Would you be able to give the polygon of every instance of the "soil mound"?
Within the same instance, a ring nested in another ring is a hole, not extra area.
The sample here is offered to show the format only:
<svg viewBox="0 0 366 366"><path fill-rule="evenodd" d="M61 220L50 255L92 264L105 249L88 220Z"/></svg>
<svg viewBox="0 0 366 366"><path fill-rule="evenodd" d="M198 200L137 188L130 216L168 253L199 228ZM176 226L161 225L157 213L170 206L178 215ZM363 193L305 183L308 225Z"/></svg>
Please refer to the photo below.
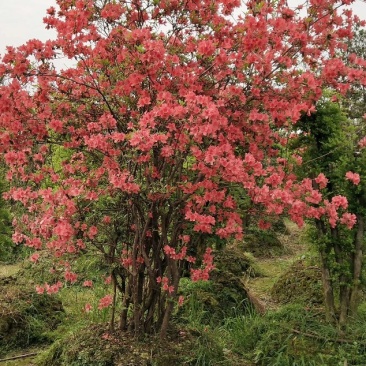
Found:
<svg viewBox="0 0 366 366"><path fill-rule="evenodd" d="M316 266L312 265L312 266L307 265L303 259L294 263L277 281L272 288L271 293L272 299L282 304L289 303L301 303L310 306L319 305L323 304L322 286L320 269Z"/></svg>
<svg viewBox="0 0 366 366"><path fill-rule="evenodd" d="M60 322L64 313L61 301L54 296L40 295L35 292L35 288L24 284L19 284L14 277L7 277L5 278L0 278L0 354L5 353L12 349L23 348L33 344L36 344L48 341L47 332L55 329Z"/></svg>

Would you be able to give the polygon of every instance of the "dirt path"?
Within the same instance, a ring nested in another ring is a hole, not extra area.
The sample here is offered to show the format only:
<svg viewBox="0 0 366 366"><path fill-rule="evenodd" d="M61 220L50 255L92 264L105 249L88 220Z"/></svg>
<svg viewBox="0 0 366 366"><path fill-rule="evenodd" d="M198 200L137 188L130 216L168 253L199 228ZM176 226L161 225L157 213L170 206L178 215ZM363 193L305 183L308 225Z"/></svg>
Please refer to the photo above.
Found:
<svg viewBox="0 0 366 366"><path fill-rule="evenodd" d="M262 276L250 279L246 281L246 286L250 291L251 295L255 297L263 308L264 311L278 308L278 304L271 299L270 292L271 289L281 275L286 272L289 267L296 261L302 258L308 249L303 236L303 230L298 228L297 225L291 222L286 222L287 233L280 236L280 239L284 246L284 254L279 256L268 258L257 258L256 263Z"/></svg>
<svg viewBox="0 0 366 366"><path fill-rule="evenodd" d="M16 275L18 271L19 271L21 266L19 263L15 264L4 264L0 263L0 278L2 278Z"/></svg>
<svg viewBox="0 0 366 366"><path fill-rule="evenodd" d="M32 348L32 349L23 350L16 353L11 353L9 354L5 357L0 359L0 366L35 366L32 362L38 353L40 349L36 349Z"/></svg>

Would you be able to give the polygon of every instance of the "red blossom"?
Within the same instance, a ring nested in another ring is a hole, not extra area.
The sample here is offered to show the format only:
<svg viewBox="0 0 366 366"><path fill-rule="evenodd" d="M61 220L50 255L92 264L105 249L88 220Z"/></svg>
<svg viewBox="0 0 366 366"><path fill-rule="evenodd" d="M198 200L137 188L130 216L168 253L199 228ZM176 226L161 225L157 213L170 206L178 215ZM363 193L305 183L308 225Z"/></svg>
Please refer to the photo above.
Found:
<svg viewBox="0 0 366 366"><path fill-rule="evenodd" d="M77 280L77 276L78 278L77 274L74 273L69 271L66 271L64 275L66 281L69 281L71 283L75 283Z"/></svg>
<svg viewBox="0 0 366 366"><path fill-rule="evenodd" d="M344 213L341 218L340 221L340 223L346 225L348 229L352 229L355 224L356 224L357 220L356 215L351 213Z"/></svg>
<svg viewBox="0 0 366 366"><path fill-rule="evenodd" d="M47 293L49 294L56 293L60 290L62 286L62 282L58 281L60 282L58 282L47 288Z"/></svg>
<svg viewBox="0 0 366 366"><path fill-rule="evenodd" d="M364 137L358 142L358 146L361 148L365 148L366 146L366 137Z"/></svg>
<svg viewBox="0 0 366 366"><path fill-rule="evenodd" d="M35 263L37 262L40 256L40 254L38 253L33 253L30 257L30 261L34 262Z"/></svg>
<svg viewBox="0 0 366 366"><path fill-rule="evenodd" d="M355 172L348 171L345 176L346 178L346 179L350 180L353 184L358 185L360 182L360 175L357 173L353 173Z"/></svg>
<svg viewBox="0 0 366 366"><path fill-rule="evenodd" d="M98 309L101 310L108 307L112 304L113 300L113 296L111 295L107 295L105 296L99 300Z"/></svg>
<svg viewBox="0 0 366 366"><path fill-rule="evenodd" d="M42 286L38 286L37 284L36 288L36 292L39 294L43 294L45 290L46 289Z"/></svg>
<svg viewBox="0 0 366 366"><path fill-rule="evenodd" d="M338 195L333 197L332 198L331 202L333 206L334 204L335 209L341 208L346 209L347 209L348 205L348 201L346 197Z"/></svg>
<svg viewBox="0 0 366 366"><path fill-rule="evenodd" d="M344 94L354 82L366 80L365 61L353 54L347 63L339 58L346 46L354 22L349 10L339 10L337 1L312 0L306 12L288 8L286 1L257 3L249 0L239 17L233 11L241 6L240 0L187 1L183 12L178 1L151 1L146 8L138 2L76 0L57 0L57 8L50 8L44 20L46 27L55 30L56 38L45 42L32 40L17 48L9 46L0 63L0 142L0 152L7 167L6 176L11 187L4 197L24 206L24 214L14 221L13 242L51 253L57 262L66 256L72 262L85 252L100 251L110 272L122 266L126 288L144 294L176 299L179 276L174 269L189 261L192 280L207 280L213 267L213 252L208 248L204 254L201 269L193 264L201 260L188 254L198 252L196 236L206 235L240 240L244 234L241 210L243 203L254 210L247 215L263 214L258 220L260 228L266 230L272 216L287 215L301 227L306 218L327 219L332 228L340 223L352 228L356 218L345 211L348 201L340 195L324 201L328 180L322 172L314 179L300 179L295 175L302 160L302 150L290 157L282 153L298 129L295 125L302 115L313 113L323 90L332 89L336 95ZM151 312L138 313L142 305L132 296L127 314L144 317ZM78 61L62 70L53 64L59 56ZM61 284L37 286L37 293L56 293ZM78 277L65 262L65 280L74 284ZM360 174L348 171L345 178L357 186L360 182ZM112 296L107 294L99 303L99 309L112 305ZM178 19L179 24L166 25L168 19ZM151 280L156 275L158 285L152 286ZM359 143L360 149L366 146L363 137ZM150 302L163 307L163 300ZM135 279L142 267L141 278ZM110 275L104 282L111 284ZM38 260L36 252L31 259Z"/></svg>
<svg viewBox="0 0 366 366"><path fill-rule="evenodd" d="M93 226L91 226L88 231L88 236L91 240L94 239L95 236L97 235L98 231L97 227Z"/></svg>
<svg viewBox="0 0 366 366"><path fill-rule="evenodd" d="M326 177L323 173L321 173L315 178L315 182L319 184L319 188L322 189L326 187L328 183L328 179Z"/></svg>
<svg viewBox="0 0 366 366"><path fill-rule="evenodd" d="M112 277L111 276L107 276L106 278L105 276L104 283L106 284L110 284L112 281Z"/></svg>
<svg viewBox="0 0 366 366"><path fill-rule="evenodd" d="M184 302L184 296L179 296L178 301L178 306L182 306Z"/></svg>
<svg viewBox="0 0 366 366"><path fill-rule="evenodd" d="M259 228L263 230L268 230L272 226L270 222L266 222L262 220L259 220L258 225Z"/></svg>

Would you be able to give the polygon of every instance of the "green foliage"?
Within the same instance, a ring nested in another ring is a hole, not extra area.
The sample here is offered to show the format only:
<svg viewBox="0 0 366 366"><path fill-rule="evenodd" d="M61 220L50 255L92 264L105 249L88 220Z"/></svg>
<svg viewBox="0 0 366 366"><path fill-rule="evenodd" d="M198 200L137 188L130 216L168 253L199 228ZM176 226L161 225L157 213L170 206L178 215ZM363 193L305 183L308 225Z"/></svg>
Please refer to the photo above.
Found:
<svg viewBox="0 0 366 366"><path fill-rule="evenodd" d="M312 312L300 305L288 305L275 312L269 312L264 317L253 313L249 316L243 316L227 320L221 331L223 337L233 352L250 359L258 365L269 366L292 366L296 365L313 366L324 366L343 365L346 359L349 365L363 366L366 355L365 338L361 321L355 322L346 334L340 335L337 329L328 324L323 322L322 317L319 313Z"/></svg>
<svg viewBox="0 0 366 366"><path fill-rule="evenodd" d="M251 226L246 232L243 243L240 246L244 251L248 251L257 257L266 257L277 256L283 254L285 250L281 242L278 237L278 232L275 227L268 230L262 230L258 228ZM280 224L278 224L281 228Z"/></svg>
<svg viewBox="0 0 366 366"><path fill-rule="evenodd" d="M99 300L106 295L111 293L110 285L105 284L105 277L106 273L101 256L82 255L77 260L75 266L77 272L82 273L87 273L88 277L80 276L75 284L63 286L58 294L62 301L65 312L65 316L61 324L55 329L48 329L47 335L53 339L60 339L70 332L74 332L78 333L83 327L108 321L110 319L111 309L107 308L100 310L98 308ZM51 283L64 280L63 270L63 266L58 267L51 258L44 257L36 264L25 262L22 269L17 274L20 283L30 283L34 286L38 284ZM82 286L85 280L92 280L94 284L92 288ZM93 309L89 312L85 312L85 304L90 304ZM50 268L54 269L54 273L50 273Z"/></svg>
<svg viewBox="0 0 366 366"><path fill-rule="evenodd" d="M354 159L354 135L351 139L348 135L353 134L352 127L346 116L341 110L339 104L328 102L326 100L317 104L317 113L309 115L304 115L298 123L296 127L300 130L299 138L292 142L292 148L306 148L302 151L303 165L298 169L298 174L314 178L320 173L324 173L331 182L333 188L339 187L345 180L344 178L345 170L350 159Z"/></svg>
<svg viewBox="0 0 366 366"><path fill-rule="evenodd" d="M17 255L17 251L11 239L11 216L7 206L6 206L5 202L2 198L2 195L5 189L4 184L0 179L0 262L14 262L14 260Z"/></svg>
<svg viewBox="0 0 366 366"><path fill-rule="evenodd" d="M194 354L193 361L192 359L190 364L193 366L206 366L225 365L229 364L225 363L222 343L220 339L215 332L215 330L211 330L208 328L204 328L200 335L197 339L195 343L195 347L193 348Z"/></svg>
<svg viewBox="0 0 366 366"><path fill-rule="evenodd" d="M250 273L254 275L259 273L251 258L234 248L227 248L216 256L216 270L212 273L211 280L206 282L193 282L185 278L182 281L181 292L186 295L184 306L175 314L175 327L168 332L167 341L160 341L157 337L147 336L142 339L135 339L131 334L118 332L110 334L104 322L108 320L108 316L97 310L97 296L89 290L71 287L62 289L61 294L65 304L67 318L63 320L63 325L51 334L57 340L48 351L38 356L36 364L40 366L86 366L126 365L143 366L170 366L175 365L198 366L240 366L256 364L266 366L343 366L345 359L351 365L362 366L366 355L366 336L364 332L364 324L366 320L366 303L361 306L357 315L352 320L346 333L341 334L338 329L326 323L319 308L304 307L304 303L287 305L278 310L259 315L250 307L240 307L240 301L233 302L231 286L235 285L235 281ZM103 273L97 258L84 257L79 259L80 268L88 268L96 278ZM292 276L306 286L305 277L309 274L308 263L298 262L292 269ZM82 306L87 301L93 304L94 310L90 313L82 312ZM97 281L95 291L99 297L104 294L105 288ZM215 287L215 281L221 278L225 287ZM290 297L289 302L296 301ZM309 265L314 266L312 260Z"/></svg>
<svg viewBox="0 0 366 366"><path fill-rule="evenodd" d="M241 277L244 275L255 277L260 275L260 271L252 255L248 253L242 251L241 246L228 246L224 249L215 253L215 257L214 261L216 270L211 274L211 279L219 279L226 271L234 275L234 276Z"/></svg>
<svg viewBox="0 0 366 366"><path fill-rule="evenodd" d="M118 346L112 345L102 338L104 330L94 326L87 327L89 328L78 329L78 331L71 332L62 340L54 344L50 350L46 354L41 356L38 361L38 365L47 365L51 363L52 365L87 366L113 366L115 355L118 354Z"/></svg>
<svg viewBox="0 0 366 366"><path fill-rule="evenodd" d="M0 263L10 264L18 262L26 257L30 254L31 250L21 245L15 245L12 240L12 235L13 231L12 226L12 218L18 215L19 205L15 203L11 204L3 199L3 194L8 188L4 176L4 172L3 167L0 162Z"/></svg>
<svg viewBox="0 0 366 366"><path fill-rule="evenodd" d="M51 283L58 281L64 281L64 267L62 263L58 264L52 257L43 255L46 253L41 253L41 257L37 263L32 263L28 261L24 262L24 263L18 277L32 278L33 282L38 284ZM81 255L75 260L73 269L79 275L75 286L78 285L82 285L83 281L90 280L94 283L104 284L105 275L109 275L106 265L101 255L89 253Z"/></svg>
<svg viewBox="0 0 366 366"><path fill-rule="evenodd" d="M361 136L357 133L357 127L347 116L341 109L340 105L326 101L317 104L317 112L310 116L305 115L298 124L298 128L302 131L297 139L293 141L292 147L306 149L302 151L303 164L299 169L297 173L314 179L320 173L325 174L329 181L327 187L321 192L329 199L334 196L338 195L342 195L346 196L349 204L349 211L356 213L366 213L363 203L366 202L365 184L366 178L366 154L364 150L360 151L357 145ZM345 174L350 171L360 174L361 180L357 186L345 179Z"/></svg>

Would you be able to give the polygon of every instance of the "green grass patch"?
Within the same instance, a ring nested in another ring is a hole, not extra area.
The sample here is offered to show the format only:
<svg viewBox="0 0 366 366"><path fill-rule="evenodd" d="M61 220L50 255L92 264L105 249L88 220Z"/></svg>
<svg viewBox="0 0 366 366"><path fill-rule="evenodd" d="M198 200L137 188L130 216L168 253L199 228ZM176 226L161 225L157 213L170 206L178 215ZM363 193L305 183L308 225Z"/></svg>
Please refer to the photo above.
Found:
<svg viewBox="0 0 366 366"><path fill-rule="evenodd" d="M216 331L221 335L221 339L225 339L226 347L242 357L250 360L257 365L270 366L294 366L298 365L311 366L323 366L344 365L345 359L349 365L361 366L365 364L366 354L366 336L364 332L364 319L360 318L351 322L347 332L340 334L337 328L325 322L322 314L310 311L300 305L287 305L277 311L269 312L264 316L253 313L249 316L226 319L226 324Z"/></svg>

